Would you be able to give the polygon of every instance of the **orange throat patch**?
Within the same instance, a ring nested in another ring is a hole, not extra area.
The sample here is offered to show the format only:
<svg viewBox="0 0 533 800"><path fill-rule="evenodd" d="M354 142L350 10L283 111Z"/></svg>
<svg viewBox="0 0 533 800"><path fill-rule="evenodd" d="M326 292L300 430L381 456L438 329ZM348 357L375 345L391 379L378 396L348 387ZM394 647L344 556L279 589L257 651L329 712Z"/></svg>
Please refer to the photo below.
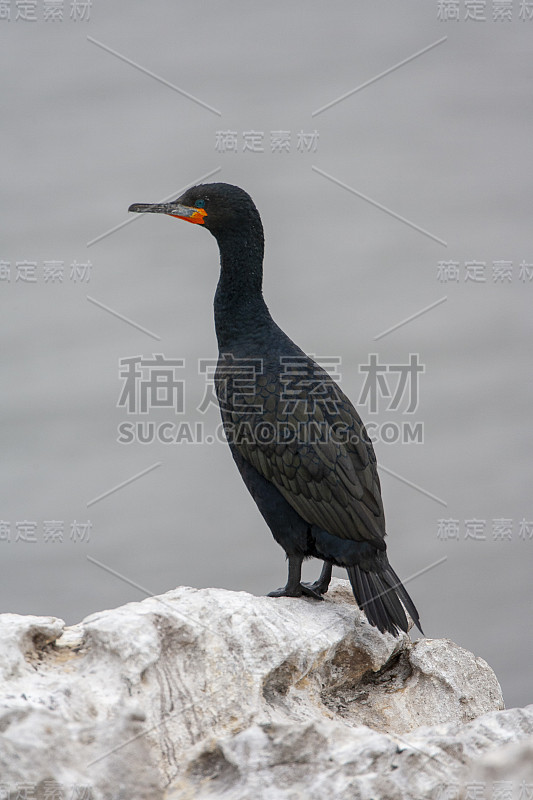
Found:
<svg viewBox="0 0 533 800"><path fill-rule="evenodd" d="M194 213L190 216L181 216L173 214L168 215L176 219L179 219L196 224L204 224L204 217L208 215L204 208L195 208Z"/></svg>

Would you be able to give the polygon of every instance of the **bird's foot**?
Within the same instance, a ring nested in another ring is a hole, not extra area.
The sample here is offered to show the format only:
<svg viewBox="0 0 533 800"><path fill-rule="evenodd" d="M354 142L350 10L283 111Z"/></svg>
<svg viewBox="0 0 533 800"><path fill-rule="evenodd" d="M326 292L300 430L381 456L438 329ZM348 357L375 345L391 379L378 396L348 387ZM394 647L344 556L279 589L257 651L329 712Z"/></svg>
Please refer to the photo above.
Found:
<svg viewBox="0 0 533 800"><path fill-rule="evenodd" d="M286 585L286 586L271 592L266 596L273 597L298 597L305 596L320 600L324 600L320 592L315 589L313 585L302 583L301 582L293 586Z"/></svg>
<svg viewBox="0 0 533 800"><path fill-rule="evenodd" d="M327 592L329 587L329 580L327 583L323 581L318 580L312 583L305 583L301 584L309 590L321 596Z"/></svg>
<svg viewBox="0 0 533 800"><path fill-rule="evenodd" d="M319 578L314 583L304 583L303 586L316 594L321 595L327 593L331 581L332 573L332 563L325 561L322 568Z"/></svg>

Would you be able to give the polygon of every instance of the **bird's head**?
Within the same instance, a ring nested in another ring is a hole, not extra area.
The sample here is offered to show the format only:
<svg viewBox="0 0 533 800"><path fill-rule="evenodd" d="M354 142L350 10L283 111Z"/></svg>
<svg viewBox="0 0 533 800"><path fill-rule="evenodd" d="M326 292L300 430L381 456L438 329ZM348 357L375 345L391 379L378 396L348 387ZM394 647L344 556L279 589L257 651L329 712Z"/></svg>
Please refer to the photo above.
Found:
<svg viewBox="0 0 533 800"><path fill-rule="evenodd" d="M196 224L202 225L216 237L236 231L241 231L251 225L263 234L259 214L250 196L239 187L224 183L212 183L194 186L188 189L177 199L168 203L150 204L137 203L130 206L128 211L139 213L161 213Z"/></svg>

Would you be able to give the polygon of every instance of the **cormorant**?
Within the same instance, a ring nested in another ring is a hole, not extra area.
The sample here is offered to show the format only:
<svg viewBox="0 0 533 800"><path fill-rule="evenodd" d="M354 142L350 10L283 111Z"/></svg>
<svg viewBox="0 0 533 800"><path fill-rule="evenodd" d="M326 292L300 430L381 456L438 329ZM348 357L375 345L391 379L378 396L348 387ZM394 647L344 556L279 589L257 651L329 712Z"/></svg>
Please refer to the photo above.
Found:
<svg viewBox="0 0 533 800"><path fill-rule="evenodd" d="M328 590L333 564L346 568L355 598L371 624L394 635L409 629L404 607L421 630L417 608L389 563L386 552L384 514L374 449L356 409L332 378L282 331L271 316L262 295L264 240L261 218L250 196L239 187L223 183L195 185L170 204L132 204L128 211L162 213L204 226L216 239L220 250L220 276L214 300L215 325L220 353L214 381L226 437L240 474L276 540L288 556L288 578L286 586L270 593L270 597L307 595L319 599ZM324 561L320 577L313 585L301 582L302 561L310 556Z"/></svg>

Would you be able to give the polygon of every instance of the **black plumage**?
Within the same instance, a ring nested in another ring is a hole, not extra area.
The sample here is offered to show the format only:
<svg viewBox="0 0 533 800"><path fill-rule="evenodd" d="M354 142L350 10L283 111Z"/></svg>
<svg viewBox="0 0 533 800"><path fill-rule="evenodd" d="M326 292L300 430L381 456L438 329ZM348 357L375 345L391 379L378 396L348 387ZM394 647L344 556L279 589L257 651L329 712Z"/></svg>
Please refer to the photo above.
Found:
<svg viewBox="0 0 533 800"><path fill-rule="evenodd" d="M381 631L408 631L404 607L420 629L419 613L388 561L385 540L385 520L374 450L356 409L332 378L291 340L273 320L262 296L264 237L260 216L250 196L238 187L222 183L193 186L173 203L130 206L130 211L163 213L205 226L216 238L220 251L220 274L214 305L219 354L215 382L224 428L232 454L244 481L277 542L284 548L290 564L287 585L270 596L310 596L318 598L328 590L333 564L346 568L355 598L371 623ZM310 556L325 562L319 579L313 584L301 583L301 561Z"/></svg>

